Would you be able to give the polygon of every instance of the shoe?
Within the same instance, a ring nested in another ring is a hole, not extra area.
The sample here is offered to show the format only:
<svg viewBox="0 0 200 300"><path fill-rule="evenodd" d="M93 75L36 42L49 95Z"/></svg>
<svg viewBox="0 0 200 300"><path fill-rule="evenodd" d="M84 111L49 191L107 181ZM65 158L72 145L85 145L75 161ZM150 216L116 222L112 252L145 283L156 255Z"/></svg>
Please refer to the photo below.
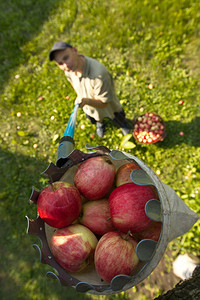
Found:
<svg viewBox="0 0 200 300"><path fill-rule="evenodd" d="M121 128L123 135L126 135L130 133L130 128L121 127L123 128Z"/></svg>
<svg viewBox="0 0 200 300"><path fill-rule="evenodd" d="M104 135L104 131L105 131L104 127L104 123L96 122L96 132L99 137L103 137Z"/></svg>
<svg viewBox="0 0 200 300"><path fill-rule="evenodd" d="M195 268L197 267L198 263L196 262L190 257L186 254L184 255L179 255L175 261L173 263L173 272L175 275L183 280L187 279L192 276L192 274Z"/></svg>
<svg viewBox="0 0 200 300"><path fill-rule="evenodd" d="M122 124L121 128L123 135L126 135L130 133L130 127L128 122L125 118L125 122Z"/></svg>

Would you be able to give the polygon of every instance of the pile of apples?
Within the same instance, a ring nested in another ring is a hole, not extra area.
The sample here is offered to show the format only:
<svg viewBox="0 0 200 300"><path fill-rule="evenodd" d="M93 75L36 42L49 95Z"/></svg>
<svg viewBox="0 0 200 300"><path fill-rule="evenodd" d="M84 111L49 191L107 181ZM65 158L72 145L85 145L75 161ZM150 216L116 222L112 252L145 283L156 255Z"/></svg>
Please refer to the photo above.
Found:
<svg viewBox="0 0 200 300"><path fill-rule="evenodd" d="M39 215L44 222L56 229L51 238L50 245L51 251L56 261L68 272L80 272L89 265L93 263L98 274L105 282L110 282L112 278L119 274L132 275L138 266L139 262L136 252L137 243L141 240L147 238L158 241L161 230L161 222L155 222L148 218L145 212L145 205L148 200L153 199L159 199L155 189L150 186L140 186L132 182L130 175L133 170L140 167L134 162L126 163L117 169L109 157L105 155L89 158L78 165L73 178L74 184L62 181L57 181L47 186L41 191L37 200L37 208Z"/></svg>
<svg viewBox="0 0 200 300"><path fill-rule="evenodd" d="M144 144L150 144L155 143L164 139L165 135L165 126L164 122L160 116L154 113L149 112L146 113L138 117L134 125L133 131L133 135L134 137L139 143Z"/></svg>

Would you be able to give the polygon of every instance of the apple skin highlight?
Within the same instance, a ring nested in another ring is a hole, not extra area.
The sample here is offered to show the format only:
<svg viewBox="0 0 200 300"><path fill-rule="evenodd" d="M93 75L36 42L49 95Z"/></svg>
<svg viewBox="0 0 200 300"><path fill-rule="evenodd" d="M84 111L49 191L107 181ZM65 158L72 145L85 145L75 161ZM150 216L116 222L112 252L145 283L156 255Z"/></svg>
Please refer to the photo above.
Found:
<svg viewBox="0 0 200 300"><path fill-rule="evenodd" d="M94 255L94 251L96 247L98 241L96 237L89 229L82 225L78 224L74 224L65 228L57 229L51 239L50 246L52 252L57 262L66 270L70 272L77 272L82 270L88 266L89 264L93 262Z"/></svg>
<svg viewBox="0 0 200 300"><path fill-rule="evenodd" d="M120 274L128 275L132 275L138 264L139 260L137 256L136 251L137 242L131 237L123 233L116 231L112 231L103 235L99 241L95 250L94 258L96 270L98 274L104 281L109 282L116 276Z"/></svg>
<svg viewBox="0 0 200 300"><path fill-rule="evenodd" d="M38 198L37 203L37 209L40 216L47 224L53 227L58 228L62 228L67 226L77 219L80 213L81 209L81 196L77 188L73 185L66 182L58 181L49 185L42 190Z"/></svg>
<svg viewBox="0 0 200 300"><path fill-rule="evenodd" d="M97 200L103 198L111 189L114 182L116 170L114 165L109 158L102 156L97 156L99 157L94 157L84 161L80 164L75 173L74 179L74 183L80 192L86 199L91 200Z"/></svg>
<svg viewBox="0 0 200 300"><path fill-rule="evenodd" d="M130 230L133 234L134 233L145 230L154 222L145 214L145 206L146 202L152 199L156 199L156 195L152 188L148 186L141 186L134 183L128 183L120 186L115 189L111 193L109 197L109 205L110 209L111 219L115 227L122 232L126 233Z"/></svg>

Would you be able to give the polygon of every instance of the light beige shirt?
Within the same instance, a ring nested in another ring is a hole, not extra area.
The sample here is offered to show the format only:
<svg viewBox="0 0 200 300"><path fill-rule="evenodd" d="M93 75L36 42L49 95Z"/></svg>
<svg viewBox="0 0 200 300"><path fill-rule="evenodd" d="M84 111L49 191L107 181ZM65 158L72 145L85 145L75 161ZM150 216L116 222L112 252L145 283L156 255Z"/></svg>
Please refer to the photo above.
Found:
<svg viewBox="0 0 200 300"><path fill-rule="evenodd" d="M95 108L86 104L83 109L86 114L92 117L97 121L101 121L107 117L111 119L115 118L114 113L122 111L122 107L118 98L115 92L113 79L111 75L105 66L101 63L95 59L85 56L84 55L85 61L84 68L81 77L79 77L72 72L65 71L65 74L68 80L72 85L75 91L79 97L84 98L89 98L101 100L103 102L109 104L104 108Z"/></svg>

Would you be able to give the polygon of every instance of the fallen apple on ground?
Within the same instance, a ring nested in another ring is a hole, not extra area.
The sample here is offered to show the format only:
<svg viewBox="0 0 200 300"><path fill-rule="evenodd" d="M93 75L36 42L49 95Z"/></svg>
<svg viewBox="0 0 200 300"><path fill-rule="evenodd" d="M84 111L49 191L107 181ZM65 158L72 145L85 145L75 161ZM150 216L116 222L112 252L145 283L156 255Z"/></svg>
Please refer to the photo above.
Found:
<svg viewBox="0 0 200 300"><path fill-rule="evenodd" d="M127 163L119 167L119 168L116 173L116 185L117 187L123 184L127 183L131 183L132 181L130 176L131 172L135 169L141 169L136 163L132 162L131 163Z"/></svg>
<svg viewBox="0 0 200 300"><path fill-rule="evenodd" d="M145 213L145 206L146 202L152 199L156 199L156 194L153 189L149 186L141 186L134 183L127 183L118 187L112 191L109 197L109 203L111 219L115 227L120 231L126 233L130 230L133 233L137 232L142 231L148 228L153 222Z"/></svg>
<svg viewBox="0 0 200 300"><path fill-rule="evenodd" d="M38 198L37 203L37 209L40 217L49 225L56 228L62 228L67 226L77 219L80 213L81 209L81 196L77 188L73 185L66 182L58 181L49 185L42 190Z"/></svg>
<svg viewBox="0 0 200 300"><path fill-rule="evenodd" d="M96 247L98 241L95 235L89 229L82 225L78 224L74 224L67 227L61 229L57 229L53 235L51 239L50 246L52 253L59 264L66 270L70 272L77 272L82 270L94 261L94 251Z"/></svg>
<svg viewBox="0 0 200 300"><path fill-rule="evenodd" d="M139 260L136 253L136 249L137 243L129 234L125 234L117 231L112 231L103 235L100 239L95 250L94 261L96 270L98 274L104 281L109 282L116 276L120 274L128 275L132 275L138 266Z"/></svg>
<svg viewBox="0 0 200 300"><path fill-rule="evenodd" d="M91 200L97 200L103 198L111 189L114 182L115 174L116 173L114 164L112 162L108 157L102 156L96 156L98 157L93 157L86 160L79 165L75 173L74 178L74 183L80 192L86 199Z"/></svg>
<svg viewBox="0 0 200 300"><path fill-rule="evenodd" d="M148 144L154 143L158 141L162 141L164 139L165 131L165 126L163 121L161 117L158 115L154 113L146 113L143 115L138 117L135 123L133 130L133 135L134 137L139 143Z"/></svg>
<svg viewBox="0 0 200 300"><path fill-rule="evenodd" d="M82 215L79 219L80 223L87 227L94 233L100 235L102 235L110 231L116 230L111 220L109 206L108 199L102 199L100 200L89 201L82 206Z"/></svg>

